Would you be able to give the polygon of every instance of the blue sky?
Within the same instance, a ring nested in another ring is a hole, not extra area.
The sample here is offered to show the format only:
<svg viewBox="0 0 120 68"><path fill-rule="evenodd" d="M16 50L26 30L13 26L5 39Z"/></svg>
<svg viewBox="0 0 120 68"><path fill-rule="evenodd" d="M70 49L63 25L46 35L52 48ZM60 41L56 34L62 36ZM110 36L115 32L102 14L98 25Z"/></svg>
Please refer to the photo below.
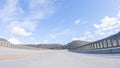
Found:
<svg viewBox="0 0 120 68"><path fill-rule="evenodd" d="M120 31L120 0L0 0L0 37L4 38L8 40L13 43L18 44L22 43L25 44L31 43L31 44L50 43L58 43L65 44L74 40L78 40L93 41L103 38L118 32Z"/></svg>

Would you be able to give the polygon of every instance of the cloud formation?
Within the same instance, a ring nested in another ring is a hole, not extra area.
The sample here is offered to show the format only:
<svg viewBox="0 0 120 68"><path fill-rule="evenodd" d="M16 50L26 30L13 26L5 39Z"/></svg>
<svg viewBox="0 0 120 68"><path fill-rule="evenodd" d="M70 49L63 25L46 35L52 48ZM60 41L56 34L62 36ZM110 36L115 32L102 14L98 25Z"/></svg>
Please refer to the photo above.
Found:
<svg viewBox="0 0 120 68"><path fill-rule="evenodd" d="M12 38L7 41L11 42L13 44L23 44L16 38Z"/></svg>
<svg viewBox="0 0 120 68"><path fill-rule="evenodd" d="M95 33L99 35L110 35L119 31L120 25L120 19L116 17L109 17L108 16L104 17L101 21L103 23L99 24L94 24L94 26L96 29Z"/></svg>
<svg viewBox="0 0 120 68"><path fill-rule="evenodd" d="M30 32L25 31L23 28L19 27L14 27L12 30L12 34L16 36L29 36L33 34Z"/></svg>
<svg viewBox="0 0 120 68"><path fill-rule="evenodd" d="M120 16L120 9L119 12L117 15L119 18Z"/></svg>
<svg viewBox="0 0 120 68"><path fill-rule="evenodd" d="M93 25L95 29L94 34L93 32L93 36L98 37L96 36L101 36L101 38L104 37L114 34L120 31L120 10L117 15L114 17L105 16L105 17L101 19L101 23L99 24L93 24Z"/></svg>
<svg viewBox="0 0 120 68"><path fill-rule="evenodd" d="M90 33L92 32L85 32L83 36L77 37L73 37L72 40L78 40L87 41L85 40L90 41L95 37Z"/></svg>
<svg viewBox="0 0 120 68"><path fill-rule="evenodd" d="M99 24L93 24L93 26L95 30L96 31L90 32L88 32L88 31L83 34L83 36L77 37L73 37L72 40L81 40L88 41L92 41L100 39L100 38L97 37L100 37L101 35L101 38L111 35L116 33L120 31L120 10L117 15L114 17L105 16L105 17L101 19L101 23ZM95 38L96 36L97 38Z"/></svg>
<svg viewBox="0 0 120 68"><path fill-rule="evenodd" d="M77 19L76 21L75 19L75 24L79 24L81 21L81 19Z"/></svg>
<svg viewBox="0 0 120 68"><path fill-rule="evenodd" d="M44 40L40 43L43 44L48 44L50 42L48 40Z"/></svg>
<svg viewBox="0 0 120 68"><path fill-rule="evenodd" d="M54 15L55 9L54 4L56 0L5 0L0 2L2 2L2 4L0 4L1 8L0 6L0 22L4 23L7 25L5 26L7 29L6 31L11 35L14 37L21 36L31 36L33 31L35 31L40 20L42 20L52 15L53 13ZM12 39L15 40L15 38Z"/></svg>

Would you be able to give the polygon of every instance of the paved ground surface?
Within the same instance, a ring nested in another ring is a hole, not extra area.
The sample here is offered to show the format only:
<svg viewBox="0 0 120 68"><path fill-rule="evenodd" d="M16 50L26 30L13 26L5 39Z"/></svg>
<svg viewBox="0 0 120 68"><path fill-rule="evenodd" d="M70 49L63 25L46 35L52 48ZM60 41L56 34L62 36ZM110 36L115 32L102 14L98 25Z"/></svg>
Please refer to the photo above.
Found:
<svg viewBox="0 0 120 68"><path fill-rule="evenodd" d="M26 50L12 49L4 48L0 48L0 57L2 56L3 58L3 56L6 58L2 59L0 59L0 68L120 68L120 55L101 55L87 54L75 53L69 52L66 50L57 50L53 51L47 50L36 51ZM15 56L21 56L20 58L16 58L16 57L14 58L14 55ZM23 56L27 55L27 57L25 57ZM9 58L10 57L12 57L13 57L13 58ZM7 55L8 57L6 57Z"/></svg>

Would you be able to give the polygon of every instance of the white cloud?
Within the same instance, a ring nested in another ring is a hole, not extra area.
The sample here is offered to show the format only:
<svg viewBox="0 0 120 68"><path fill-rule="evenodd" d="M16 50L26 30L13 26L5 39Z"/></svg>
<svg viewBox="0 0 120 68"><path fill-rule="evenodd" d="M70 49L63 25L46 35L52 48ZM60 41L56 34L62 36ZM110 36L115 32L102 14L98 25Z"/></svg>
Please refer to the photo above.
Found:
<svg viewBox="0 0 120 68"><path fill-rule="evenodd" d="M29 38L33 41L36 39L33 37Z"/></svg>
<svg viewBox="0 0 120 68"><path fill-rule="evenodd" d="M25 17L28 19L40 19L38 20L43 19L52 15L55 11L55 9L54 4L56 0L32 0L27 2L29 3L29 9L30 7L29 11L28 16Z"/></svg>
<svg viewBox="0 0 120 68"><path fill-rule="evenodd" d="M24 21L20 21L16 20L18 21L10 21L7 23L6 24L6 25L10 32L11 30L12 29L17 26L18 26L32 32L33 31L35 30L37 26L37 22L25 20Z"/></svg>
<svg viewBox="0 0 120 68"><path fill-rule="evenodd" d="M88 41L92 41L94 37L91 33L92 32L85 32L83 36L79 37L75 37L71 39L74 40L79 40Z"/></svg>
<svg viewBox="0 0 120 68"><path fill-rule="evenodd" d="M0 38L5 38L2 36L0 36Z"/></svg>
<svg viewBox="0 0 120 68"><path fill-rule="evenodd" d="M11 39L13 40L18 40L15 38L19 38L21 36L31 36L34 30L35 32L36 28L40 21L41 20L45 19L49 17L54 14L54 13L56 10L55 2L58 0L3 0L6 2L0 5L1 6L0 11L0 22L6 24L5 27L6 27L6 31L5 29L6 33L7 33L11 36L16 37ZM57 36L52 35L54 36L51 36L51 38L55 38ZM61 33L58 34L61 35L65 33L63 32ZM47 40L42 41L45 42L47 42ZM31 40L34 40L32 37ZM15 41L18 42L19 44L19 41Z"/></svg>
<svg viewBox="0 0 120 68"><path fill-rule="evenodd" d="M78 19L75 21L75 24L79 24L81 21L82 20Z"/></svg>
<svg viewBox="0 0 120 68"><path fill-rule="evenodd" d="M22 28L18 26L14 27L12 30L12 34L16 36L29 36L33 34L30 32L26 32L25 29Z"/></svg>
<svg viewBox="0 0 120 68"><path fill-rule="evenodd" d="M5 3L1 5L2 7L0 9L0 21L2 21L2 23L6 23L8 29L5 31L10 32L12 29L12 34L10 35L15 34L23 36L27 36L31 35L34 30L36 30L36 28L38 24L39 21L46 18L50 16L55 12L55 8L54 4L56 0L30 0L30 1L28 0L20 2L20 0L5 0ZM22 31L22 33L15 31L17 30ZM16 28L17 25L20 28ZM27 7L22 7L25 6ZM30 32L27 32L28 31Z"/></svg>
<svg viewBox="0 0 120 68"><path fill-rule="evenodd" d="M101 20L103 22L100 24L94 24L94 27L98 29L107 30L118 27L117 25L120 25L120 23L119 19L114 17L111 18L107 16L105 17ZM111 27L112 25L113 27ZM116 27L114 27L114 26L115 26Z"/></svg>
<svg viewBox="0 0 120 68"><path fill-rule="evenodd" d="M22 23L18 25L22 25L20 26L31 31L34 31L35 30L37 26L37 22L33 21L24 20L23 23Z"/></svg>
<svg viewBox="0 0 120 68"><path fill-rule="evenodd" d="M39 6L38 5L42 6L41 7L45 6L49 6L45 4L50 4L48 3L52 1L50 0L35 0L37 1L32 0L28 2L30 3L30 9L33 9Z"/></svg>
<svg viewBox="0 0 120 68"><path fill-rule="evenodd" d="M75 40L79 40L86 41L87 37L85 36L83 37L76 38L78 37L76 37L72 38L73 42Z"/></svg>
<svg viewBox="0 0 120 68"><path fill-rule="evenodd" d="M54 35L50 35L51 40L52 39L55 39L57 37Z"/></svg>
<svg viewBox="0 0 120 68"><path fill-rule="evenodd" d="M94 36L90 33L92 32L85 32L84 36L85 34L85 37L90 38L94 38Z"/></svg>
<svg viewBox="0 0 120 68"><path fill-rule="evenodd" d="M117 16L120 17L120 9Z"/></svg>
<svg viewBox="0 0 120 68"><path fill-rule="evenodd" d="M39 42L35 42L36 45L41 43Z"/></svg>
<svg viewBox="0 0 120 68"><path fill-rule="evenodd" d="M39 20L47 17L52 15L55 11L54 2L57 0L29 0L31 1L26 0L27 4L24 5L26 5L26 9L23 7L22 8L23 4L20 3L20 0L5 0L5 4L3 4L1 9L0 10L0 18L2 18L4 20L12 19L13 17L13 19L16 18L14 19L19 18L32 20L30 19L35 20L39 19ZM27 8L29 10L26 11Z"/></svg>
<svg viewBox="0 0 120 68"><path fill-rule="evenodd" d="M22 13L21 14L25 13L23 9L19 7L18 8L18 12Z"/></svg>
<svg viewBox="0 0 120 68"><path fill-rule="evenodd" d="M50 42L48 40L44 40L40 43L43 44L48 44Z"/></svg>
<svg viewBox="0 0 120 68"><path fill-rule="evenodd" d="M9 18L11 18L14 14L15 16L16 11L17 3L18 5L18 0L8 0L4 1L6 2L3 6L2 10L1 8L0 11L0 18L4 19Z"/></svg>
<svg viewBox="0 0 120 68"><path fill-rule="evenodd" d="M87 36L82 36L84 37L80 37L80 40L87 41Z"/></svg>
<svg viewBox="0 0 120 68"><path fill-rule="evenodd" d="M14 44L23 44L16 38L12 38L8 40L10 42Z"/></svg>
<svg viewBox="0 0 120 68"><path fill-rule="evenodd" d="M120 24L120 20L116 17L112 17L112 18L107 16L105 17L100 21L103 23L99 24L95 24L93 25L96 29L95 34L102 35L110 35L116 32L117 31L119 31ZM112 31L112 32L111 33L111 31Z"/></svg>

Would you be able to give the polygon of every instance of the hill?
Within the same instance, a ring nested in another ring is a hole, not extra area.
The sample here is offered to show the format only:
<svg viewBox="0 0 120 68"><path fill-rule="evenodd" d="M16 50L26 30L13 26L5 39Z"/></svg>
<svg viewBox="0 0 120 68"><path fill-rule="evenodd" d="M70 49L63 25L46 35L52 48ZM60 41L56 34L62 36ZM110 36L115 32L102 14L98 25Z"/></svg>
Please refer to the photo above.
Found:
<svg viewBox="0 0 120 68"><path fill-rule="evenodd" d="M75 40L71 42L66 45L68 49L70 49L78 47L86 44L90 42L79 40Z"/></svg>
<svg viewBox="0 0 120 68"><path fill-rule="evenodd" d="M64 46L60 44L27 44L23 46L25 46L33 47L37 48L50 49L64 49Z"/></svg>

